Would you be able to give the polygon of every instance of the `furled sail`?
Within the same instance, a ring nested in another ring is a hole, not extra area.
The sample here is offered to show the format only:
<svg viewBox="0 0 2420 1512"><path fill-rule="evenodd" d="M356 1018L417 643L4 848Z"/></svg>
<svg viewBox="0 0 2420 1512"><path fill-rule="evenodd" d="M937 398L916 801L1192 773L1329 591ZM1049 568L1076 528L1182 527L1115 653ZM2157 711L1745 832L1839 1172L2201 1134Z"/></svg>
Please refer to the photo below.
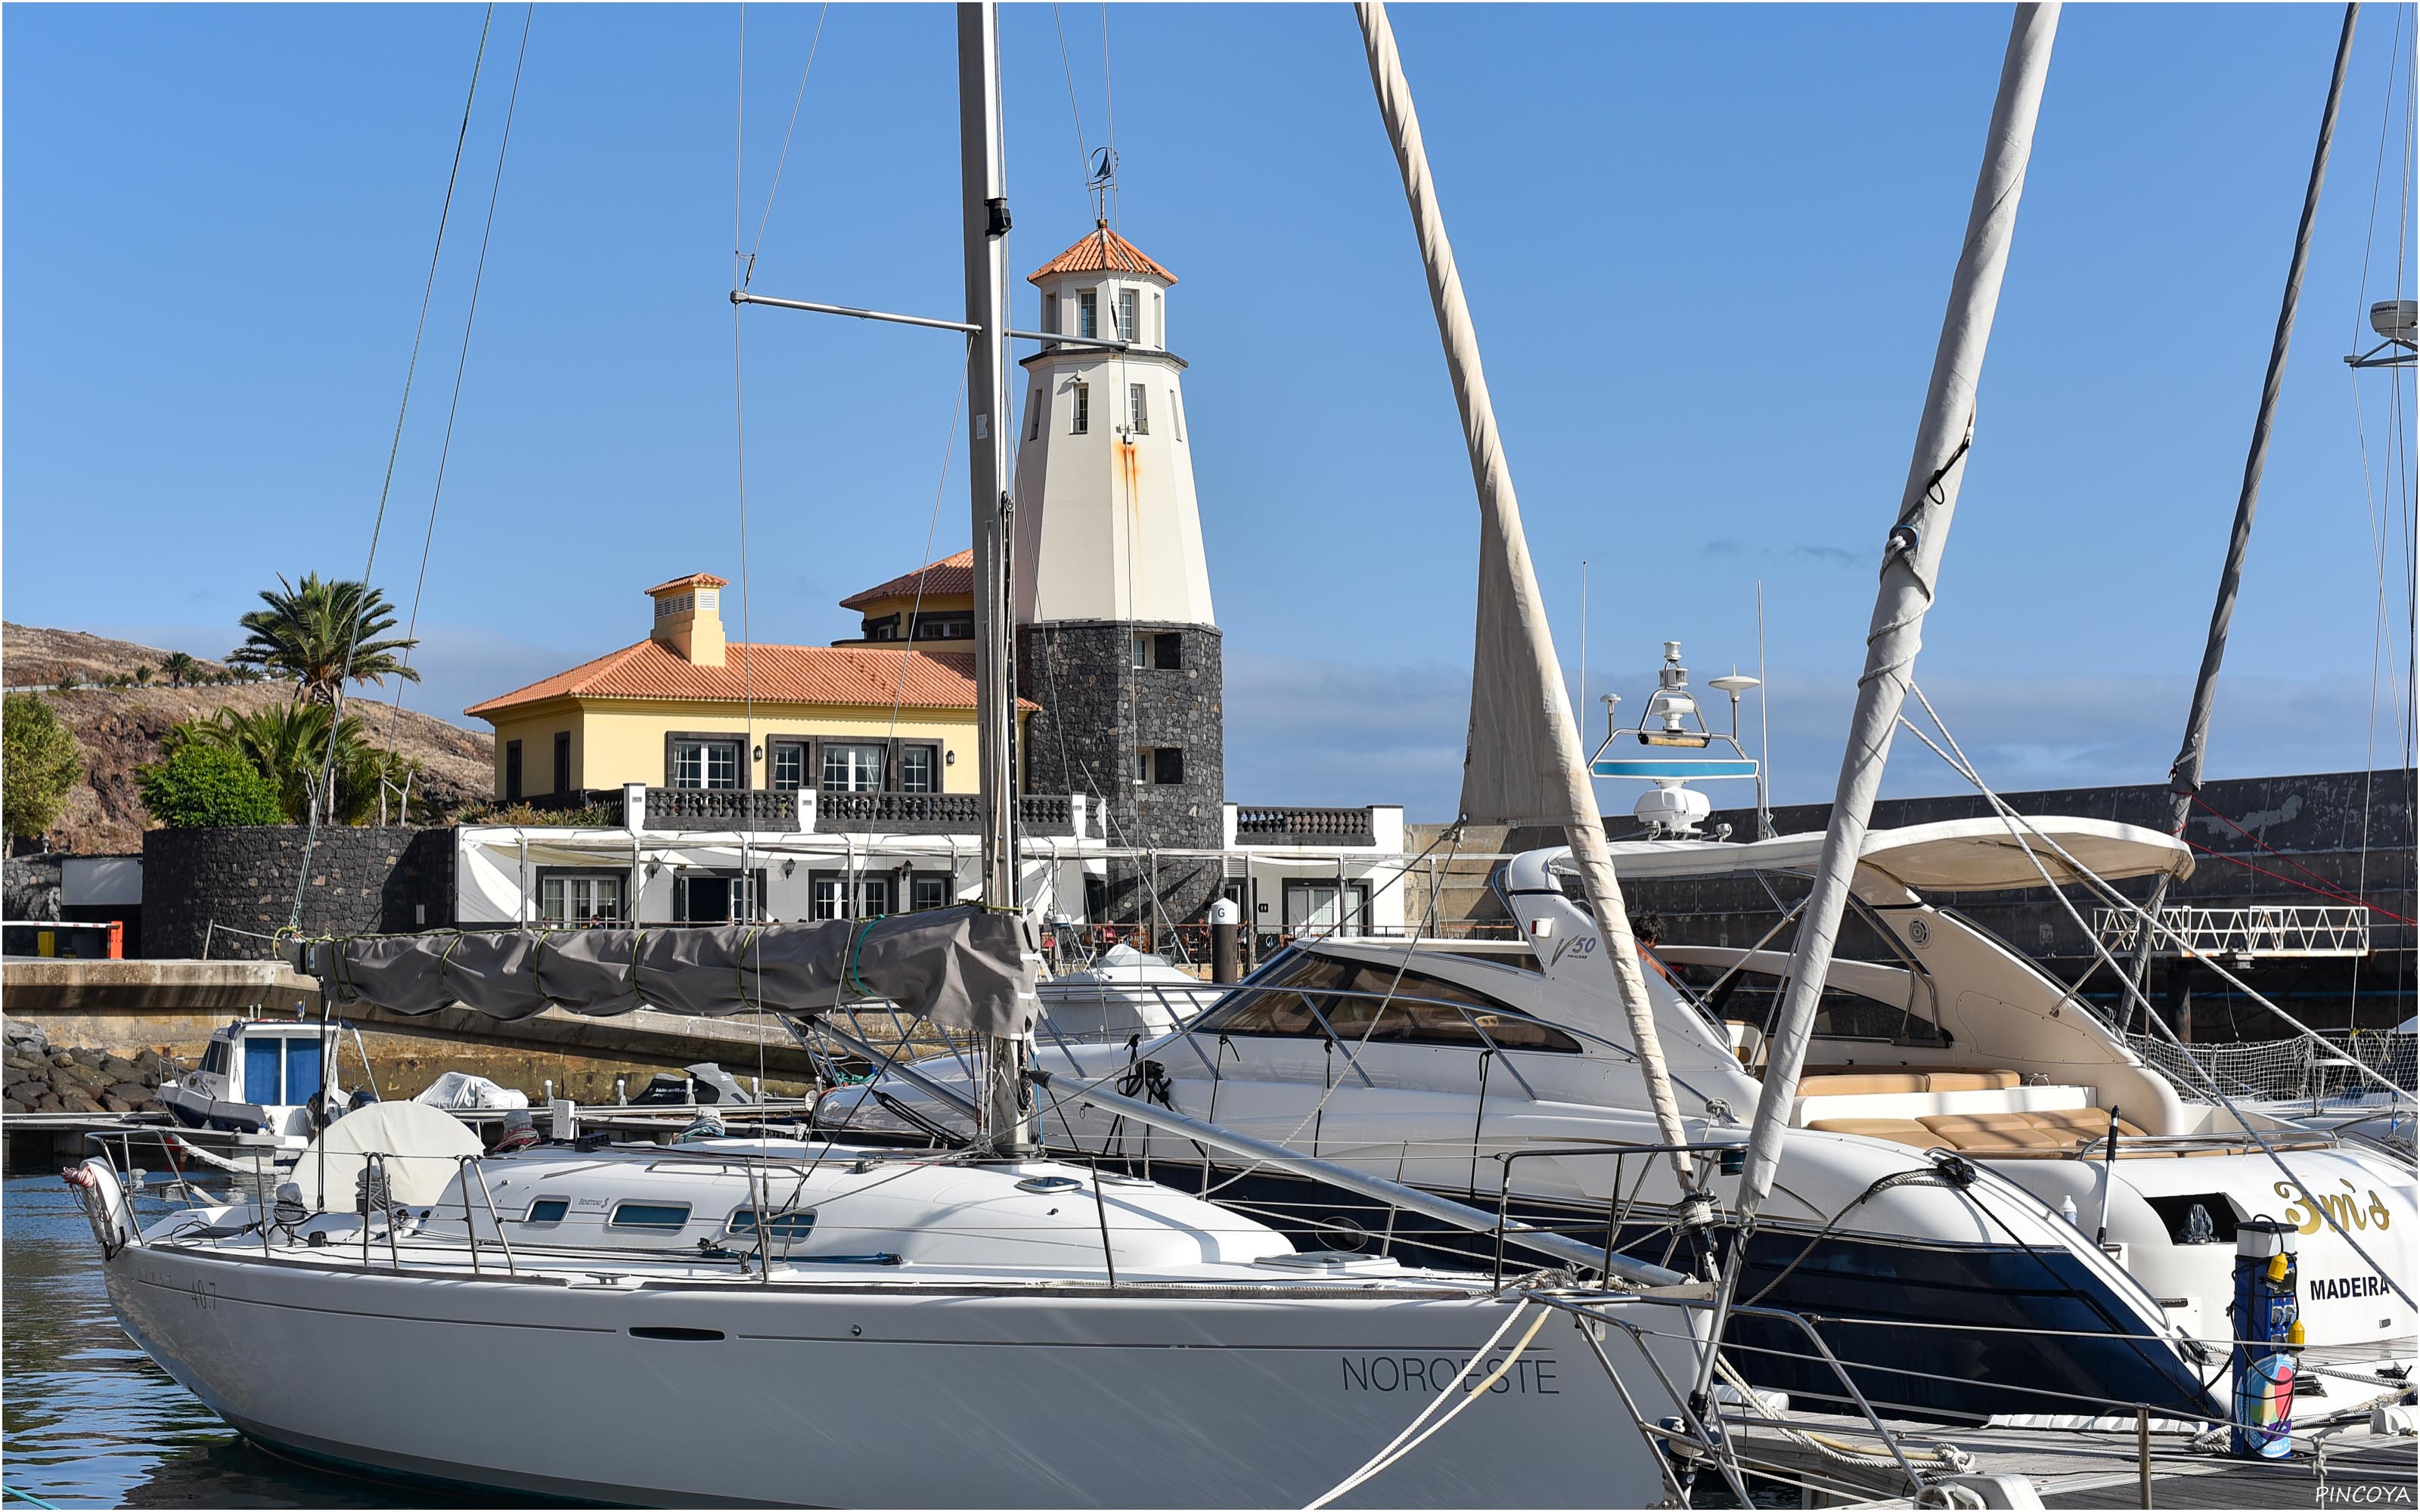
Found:
<svg viewBox="0 0 2420 1512"><path fill-rule="evenodd" d="M317 978L333 1006L365 1005L410 1016L459 1006L499 1020L523 1019L552 1006L587 1016L613 1016L645 1008L713 1017L767 1010L809 1016L869 999L887 999L946 1028L1001 1037L1027 1036L1038 1011L1034 981L1039 942L1030 922L1016 915L965 905L876 919L665 928L527 929L356 936L298 941L291 948L296 969Z"/></svg>
<svg viewBox="0 0 2420 1512"><path fill-rule="evenodd" d="M1634 937L1610 859L1588 765L1557 656L1481 361L1479 347L1432 178L1410 90L1383 4L1357 6L1375 91L1400 166L1466 440L1480 506L1480 573L1471 710L1461 810L1465 821L1548 823L1564 826L1601 936L1663 1141L1686 1143L1661 1050Z"/></svg>

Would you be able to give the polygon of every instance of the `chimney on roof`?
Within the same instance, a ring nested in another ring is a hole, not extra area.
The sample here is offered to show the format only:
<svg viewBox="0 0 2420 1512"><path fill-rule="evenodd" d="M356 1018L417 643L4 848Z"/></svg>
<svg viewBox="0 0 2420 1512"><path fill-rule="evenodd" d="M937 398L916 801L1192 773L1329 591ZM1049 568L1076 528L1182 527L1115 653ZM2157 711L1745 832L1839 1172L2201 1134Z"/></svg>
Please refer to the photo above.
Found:
<svg viewBox="0 0 2420 1512"><path fill-rule="evenodd" d="M705 572L673 579L647 590L655 609L650 638L697 666L721 668L725 665L725 639L720 613L720 591L728 580Z"/></svg>

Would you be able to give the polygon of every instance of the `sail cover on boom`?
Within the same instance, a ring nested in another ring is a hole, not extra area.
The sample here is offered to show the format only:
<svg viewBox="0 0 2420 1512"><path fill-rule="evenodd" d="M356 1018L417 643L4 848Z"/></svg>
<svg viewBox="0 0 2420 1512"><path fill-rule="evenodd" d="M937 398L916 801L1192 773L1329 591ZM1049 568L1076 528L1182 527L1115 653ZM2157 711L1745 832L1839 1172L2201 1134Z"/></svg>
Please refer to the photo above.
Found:
<svg viewBox="0 0 2420 1512"><path fill-rule="evenodd" d="M944 1027L1005 1038L1030 1033L1037 1012L1034 966L1039 942L1021 916L966 905L875 919L660 928L522 929L320 938L291 945L295 968L318 980L329 1003L415 1015L458 1006L501 1020L524 1019L552 1006L587 1016L613 1016L644 1008L712 1017L768 1010L806 1017L872 999L887 999Z"/></svg>

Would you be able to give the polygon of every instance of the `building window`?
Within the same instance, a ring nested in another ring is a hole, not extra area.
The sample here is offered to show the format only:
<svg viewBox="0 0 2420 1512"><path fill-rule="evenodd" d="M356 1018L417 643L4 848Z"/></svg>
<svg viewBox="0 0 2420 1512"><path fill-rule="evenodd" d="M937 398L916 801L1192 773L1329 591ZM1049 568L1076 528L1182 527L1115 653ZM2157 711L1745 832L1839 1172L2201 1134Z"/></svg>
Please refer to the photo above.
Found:
<svg viewBox="0 0 2420 1512"><path fill-rule="evenodd" d="M869 918L892 912L892 878L889 875L862 875L853 878L843 872L820 872L811 874L811 918L819 920L840 918Z"/></svg>
<svg viewBox="0 0 2420 1512"><path fill-rule="evenodd" d="M1345 917L1338 918L1339 889L1335 881L1287 880L1283 888L1283 917L1285 929L1292 933L1338 933L1350 936L1368 933L1370 887L1367 882L1348 882L1344 898Z"/></svg>
<svg viewBox="0 0 2420 1512"><path fill-rule="evenodd" d="M1152 780L1156 785L1178 785L1185 781L1184 753L1181 748L1155 748L1152 752Z"/></svg>
<svg viewBox="0 0 2420 1512"><path fill-rule="evenodd" d="M1128 423L1130 434L1148 434L1147 389L1142 383L1129 384L1129 409Z"/></svg>
<svg viewBox="0 0 2420 1512"><path fill-rule="evenodd" d="M1137 314L1139 296L1137 289L1119 289L1117 296L1117 340L1132 342L1137 341Z"/></svg>
<svg viewBox="0 0 2420 1512"><path fill-rule="evenodd" d="M1078 292L1078 336L1098 338L1097 294L1095 290L1084 289Z"/></svg>
<svg viewBox="0 0 2420 1512"><path fill-rule="evenodd" d="M848 792L877 792L883 787L883 748L880 745L827 743L822 748L820 786L827 791Z"/></svg>
<svg viewBox="0 0 2420 1512"><path fill-rule="evenodd" d="M953 876L947 872L915 872L911 878L909 887L910 911L920 911L949 906L953 901Z"/></svg>
<svg viewBox="0 0 2420 1512"><path fill-rule="evenodd" d="M1089 385L1081 383L1072 384L1071 421L1070 435L1084 435L1089 433Z"/></svg>
<svg viewBox="0 0 2420 1512"><path fill-rule="evenodd" d="M572 789L571 769L571 733L566 731L556 733L553 737L553 755L552 790L556 795L567 795Z"/></svg>
<svg viewBox="0 0 2420 1512"><path fill-rule="evenodd" d="M675 922L687 924L752 922L761 921L765 873L760 868L744 874L737 871L685 870L675 876L674 888Z"/></svg>
<svg viewBox="0 0 2420 1512"><path fill-rule="evenodd" d="M1134 782L1139 785L1147 784L1152 780L1153 764L1153 748L1140 747L1134 751L1131 776Z"/></svg>
<svg viewBox="0 0 2420 1512"><path fill-rule="evenodd" d="M1060 302L1058 294L1052 293L1045 296L1043 330L1048 332L1060 334Z"/></svg>
<svg viewBox="0 0 2420 1512"><path fill-rule="evenodd" d="M1185 436L1180 397L1177 391L1171 387L1170 393L1171 404L1169 408L1173 426L1174 439L1181 443L1185 440Z"/></svg>
<svg viewBox="0 0 2420 1512"><path fill-rule="evenodd" d="M805 785L808 748L803 742L774 742L771 750L770 786L776 791L794 792Z"/></svg>
<svg viewBox="0 0 2420 1512"><path fill-rule="evenodd" d="M672 742L669 785L675 788L728 790L739 787L739 743L727 741L675 738Z"/></svg>
<svg viewBox="0 0 2420 1512"><path fill-rule="evenodd" d="M1027 440L1032 440L1038 437L1045 416L1047 408L1044 389L1037 387L1031 392L1029 398L1029 426Z"/></svg>
<svg viewBox="0 0 2420 1512"><path fill-rule="evenodd" d="M520 739L506 742L504 759L504 795L506 802L519 802L523 796L522 744Z"/></svg>
<svg viewBox="0 0 2420 1512"><path fill-rule="evenodd" d="M861 625L861 639L872 640L896 640L900 636L900 616L896 613L878 618L866 618Z"/></svg>
<svg viewBox="0 0 2420 1512"><path fill-rule="evenodd" d="M909 794L932 794L939 791L938 778L938 748L928 745L907 745L900 750L899 791Z"/></svg>
<svg viewBox="0 0 2420 1512"><path fill-rule="evenodd" d="M1164 307L1163 296L1156 290L1153 297L1153 346L1165 347Z"/></svg>
<svg viewBox="0 0 2420 1512"><path fill-rule="evenodd" d="M973 616L971 610L918 614L914 622L913 639L917 640L971 640L973 636Z"/></svg>
<svg viewBox="0 0 2420 1512"><path fill-rule="evenodd" d="M1134 632L1130 638L1130 667L1136 670L1143 670L1150 667L1152 655L1151 635L1141 632Z"/></svg>
<svg viewBox="0 0 2420 1512"><path fill-rule="evenodd" d="M539 870L540 920L549 926L568 928L627 923L623 902L627 877L617 872Z"/></svg>

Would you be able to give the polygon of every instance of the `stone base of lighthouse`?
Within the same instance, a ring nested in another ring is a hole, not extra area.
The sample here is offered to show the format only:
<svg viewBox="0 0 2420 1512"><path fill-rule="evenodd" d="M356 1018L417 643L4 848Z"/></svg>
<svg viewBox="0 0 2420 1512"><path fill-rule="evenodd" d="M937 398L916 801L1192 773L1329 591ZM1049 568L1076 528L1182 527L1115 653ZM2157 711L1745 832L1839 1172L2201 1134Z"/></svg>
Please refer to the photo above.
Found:
<svg viewBox="0 0 2420 1512"><path fill-rule="evenodd" d="M1028 792L1085 794L1103 814L1102 833L1112 845L1140 852L1217 850L1223 844L1223 671L1221 633L1212 626L1130 621L1059 621L1019 627L1017 672L1020 695L1041 707L1027 719L1023 763ZM1216 857L1148 856L1139 861L1111 863L1106 894L1087 909L1098 921L1150 925L1197 922L1219 890L1223 867Z"/></svg>

